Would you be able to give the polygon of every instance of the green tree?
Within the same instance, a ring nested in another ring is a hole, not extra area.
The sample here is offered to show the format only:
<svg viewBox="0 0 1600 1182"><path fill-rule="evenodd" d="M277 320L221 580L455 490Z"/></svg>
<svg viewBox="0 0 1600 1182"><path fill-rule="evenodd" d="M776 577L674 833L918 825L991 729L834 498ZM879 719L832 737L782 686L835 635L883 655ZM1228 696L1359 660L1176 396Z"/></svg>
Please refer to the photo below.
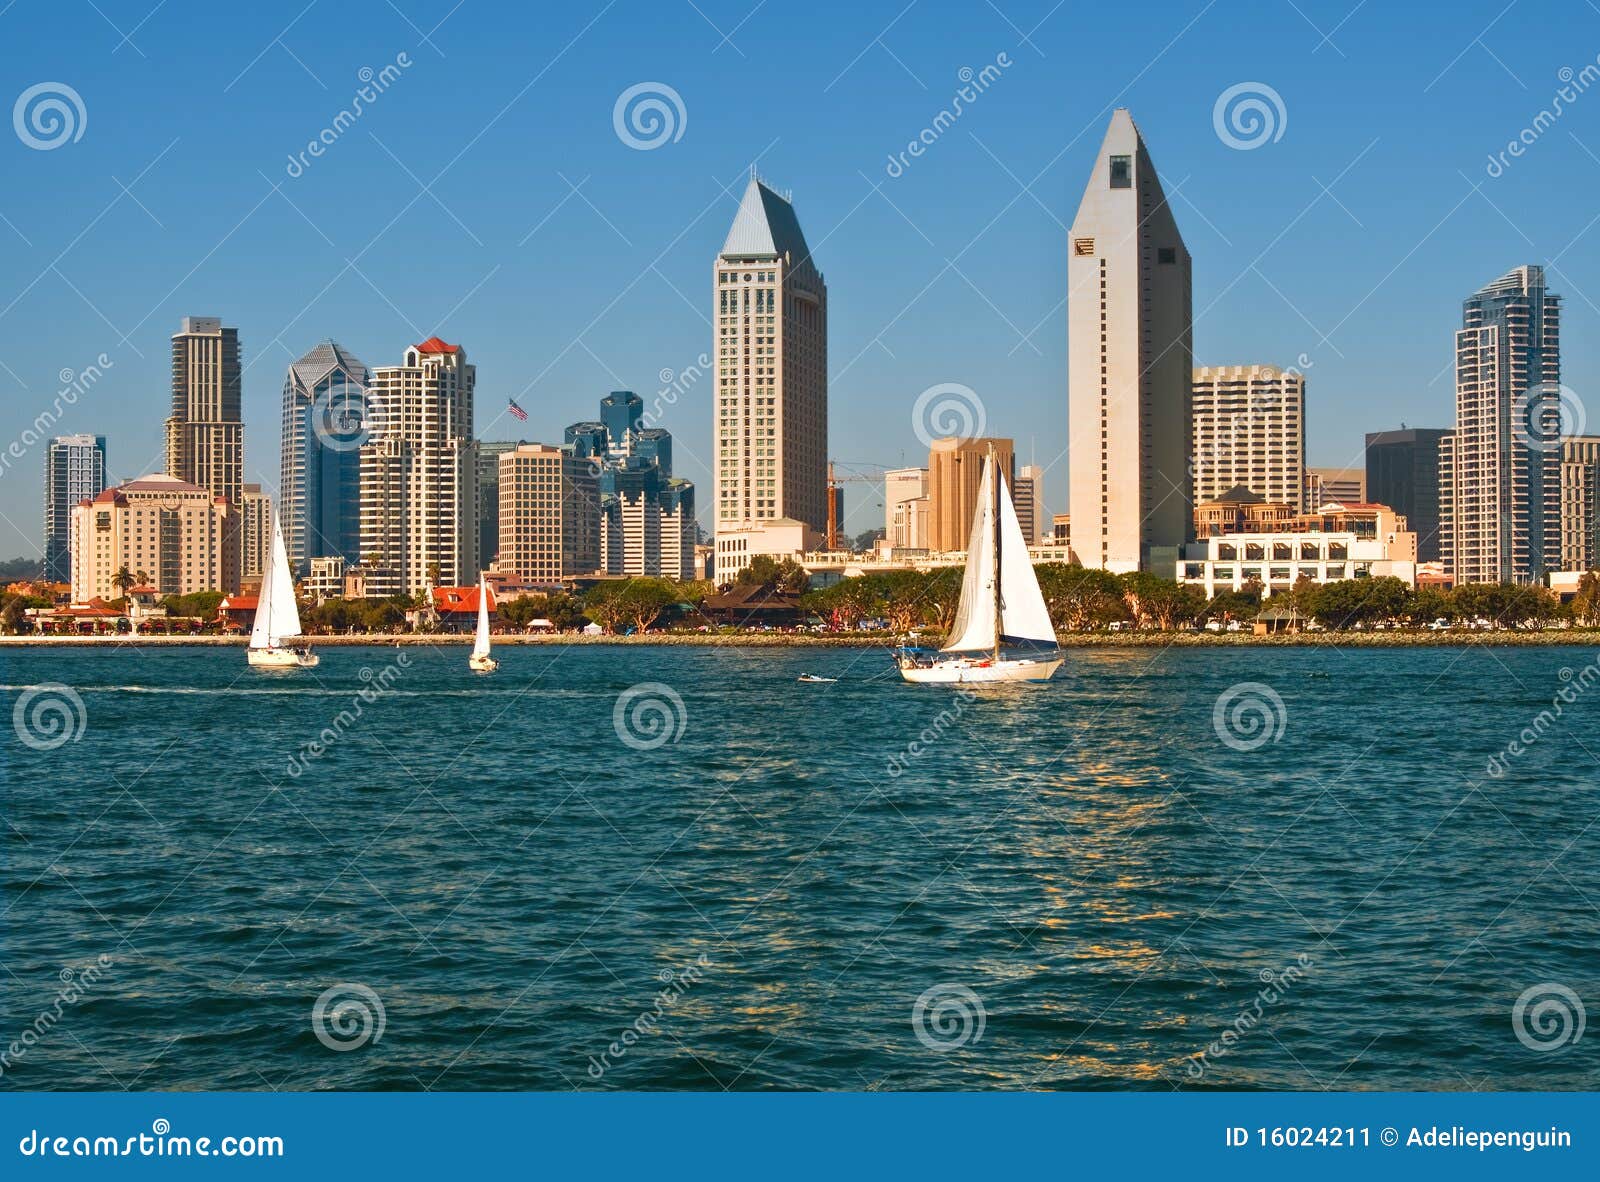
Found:
<svg viewBox="0 0 1600 1182"><path fill-rule="evenodd" d="M678 588L670 580L654 577L637 577L628 581L619 597L619 609L622 618L630 622L637 633L643 633L670 607L679 601Z"/></svg>
<svg viewBox="0 0 1600 1182"><path fill-rule="evenodd" d="M1120 577L1124 598L1137 626L1143 627L1151 623L1161 631L1169 631L1181 624L1188 624L1204 607L1204 596L1191 585L1163 578L1151 572L1139 571L1126 574Z"/></svg>
<svg viewBox="0 0 1600 1182"><path fill-rule="evenodd" d="M1122 586L1116 575L1104 570L1048 562L1034 568L1054 626L1059 630L1084 631L1128 616Z"/></svg>
<svg viewBox="0 0 1600 1182"><path fill-rule="evenodd" d="M1600 574L1592 571L1585 573L1580 580L1577 591L1571 603L1572 614L1575 622L1585 627L1593 627L1600 624Z"/></svg>

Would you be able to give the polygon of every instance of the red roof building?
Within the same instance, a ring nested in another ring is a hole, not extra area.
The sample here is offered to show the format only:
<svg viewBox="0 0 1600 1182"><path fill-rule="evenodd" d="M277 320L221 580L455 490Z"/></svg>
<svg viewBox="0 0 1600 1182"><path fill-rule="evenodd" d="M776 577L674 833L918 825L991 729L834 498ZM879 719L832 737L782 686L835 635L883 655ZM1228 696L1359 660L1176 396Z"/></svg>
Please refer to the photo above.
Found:
<svg viewBox="0 0 1600 1182"><path fill-rule="evenodd" d="M417 352L425 354L434 354L455 353L459 351L460 346L447 343L437 336L433 336L416 346Z"/></svg>

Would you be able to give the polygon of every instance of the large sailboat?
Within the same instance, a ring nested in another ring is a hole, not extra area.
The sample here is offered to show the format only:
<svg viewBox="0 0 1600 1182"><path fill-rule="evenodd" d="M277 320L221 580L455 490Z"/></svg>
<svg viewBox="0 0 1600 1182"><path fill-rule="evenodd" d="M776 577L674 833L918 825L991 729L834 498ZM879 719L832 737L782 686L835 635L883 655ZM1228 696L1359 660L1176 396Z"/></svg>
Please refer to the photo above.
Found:
<svg viewBox="0 0 1600 1182"><path fill-rule="evenodd" d="M274 511L271 549L264 574L248 651L248 662L251 667L277 669L312 668L318 665L319 657L312 652L308 643L292 644L286 642L302 635L292 575L279 519Z"/></svg>
<svg viewBox="0 0 1600 1182"><path fill-rule="evenodd" d="M492 672L498 668L498 663L491 655L488 609L488 594L485 581L480 574L478 615L473 649L469 658L469 667L476 672Z"/></svg>
<svg viewBox="0 0 1600 1182"><path fill-rule="evenodd" d="M957 614L948 642L938 651L909 648L896 649L896 661L904 680L921 683L968 683L1048 680L1063 663L1050 617L1027 551L1027 545L1003 474L999 472L992 447L984 463Z"/></svg>

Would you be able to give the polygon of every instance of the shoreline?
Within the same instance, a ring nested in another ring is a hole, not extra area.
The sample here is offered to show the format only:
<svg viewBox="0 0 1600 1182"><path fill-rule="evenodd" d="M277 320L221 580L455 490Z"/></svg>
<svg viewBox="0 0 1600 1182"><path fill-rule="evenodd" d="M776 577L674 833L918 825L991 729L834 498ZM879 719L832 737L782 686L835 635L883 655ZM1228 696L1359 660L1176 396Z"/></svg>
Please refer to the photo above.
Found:
<svg viewBox="0 0 1600 1182"><path fill-rule="evenodd" d="M1061 648L1239 648L1262 647L1298 648L1537 647L1600 647L1600 630L1575 629L1532 632L1514 631L1378 632L1344 633L1326 632L1266 635L1171 632L1064 634L1057 639ZM653 633L641 636L527 635L494 636L495 646L730 647L735 648L831 648L894 647L881 633L852 635ZM248 637L194 636L116 636L0 636L0 648L245 647ZM472 642L471 633L437 634L316 636L309 639L314 648L370 647L465 646Z"/></svg>

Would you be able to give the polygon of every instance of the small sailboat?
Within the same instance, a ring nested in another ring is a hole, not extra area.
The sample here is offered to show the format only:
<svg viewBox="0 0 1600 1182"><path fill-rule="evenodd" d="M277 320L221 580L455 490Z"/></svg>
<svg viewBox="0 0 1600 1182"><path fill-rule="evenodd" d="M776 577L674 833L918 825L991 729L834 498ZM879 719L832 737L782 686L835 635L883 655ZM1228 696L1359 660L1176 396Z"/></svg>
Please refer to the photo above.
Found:
<svg viewBox="0 0 1600 1182"><path fill-rule="evenodd" d="M491 655L488 609L487 602L488 596L485 580L480 576L478 615L473 649L469 659L469 667L476 672L494 672L498 667L498 663Z"/></svg>
<svg viewBox="0 0 1600 1182"><path fill-rule="evenodd" d="M311 668L318 666L319 657L311 652L309 643L289 644L288 640L301 637L301 628L293 581L279 519L274 511L272 544L264 574L248 650L248 663L251 667L276 669Z"/></svg>
<svg viewBox="0 0 1600 1182"><path fill-rule="evenodd" d="M802 674L796 680L801 683L816 684L829 684L838 682L837 678L811 674Z"/></svg>
<svg viewBox="0 0 1600 1182"><path fill-rule="evenodd" d="M896 662L905 681L924 683L969 683L1049 680L1063 662L1052 623L1037 580L1004 475L999 472L992 446L985 460L955 621L948 642L938 651L903 647L896 650Z"/></svg>

